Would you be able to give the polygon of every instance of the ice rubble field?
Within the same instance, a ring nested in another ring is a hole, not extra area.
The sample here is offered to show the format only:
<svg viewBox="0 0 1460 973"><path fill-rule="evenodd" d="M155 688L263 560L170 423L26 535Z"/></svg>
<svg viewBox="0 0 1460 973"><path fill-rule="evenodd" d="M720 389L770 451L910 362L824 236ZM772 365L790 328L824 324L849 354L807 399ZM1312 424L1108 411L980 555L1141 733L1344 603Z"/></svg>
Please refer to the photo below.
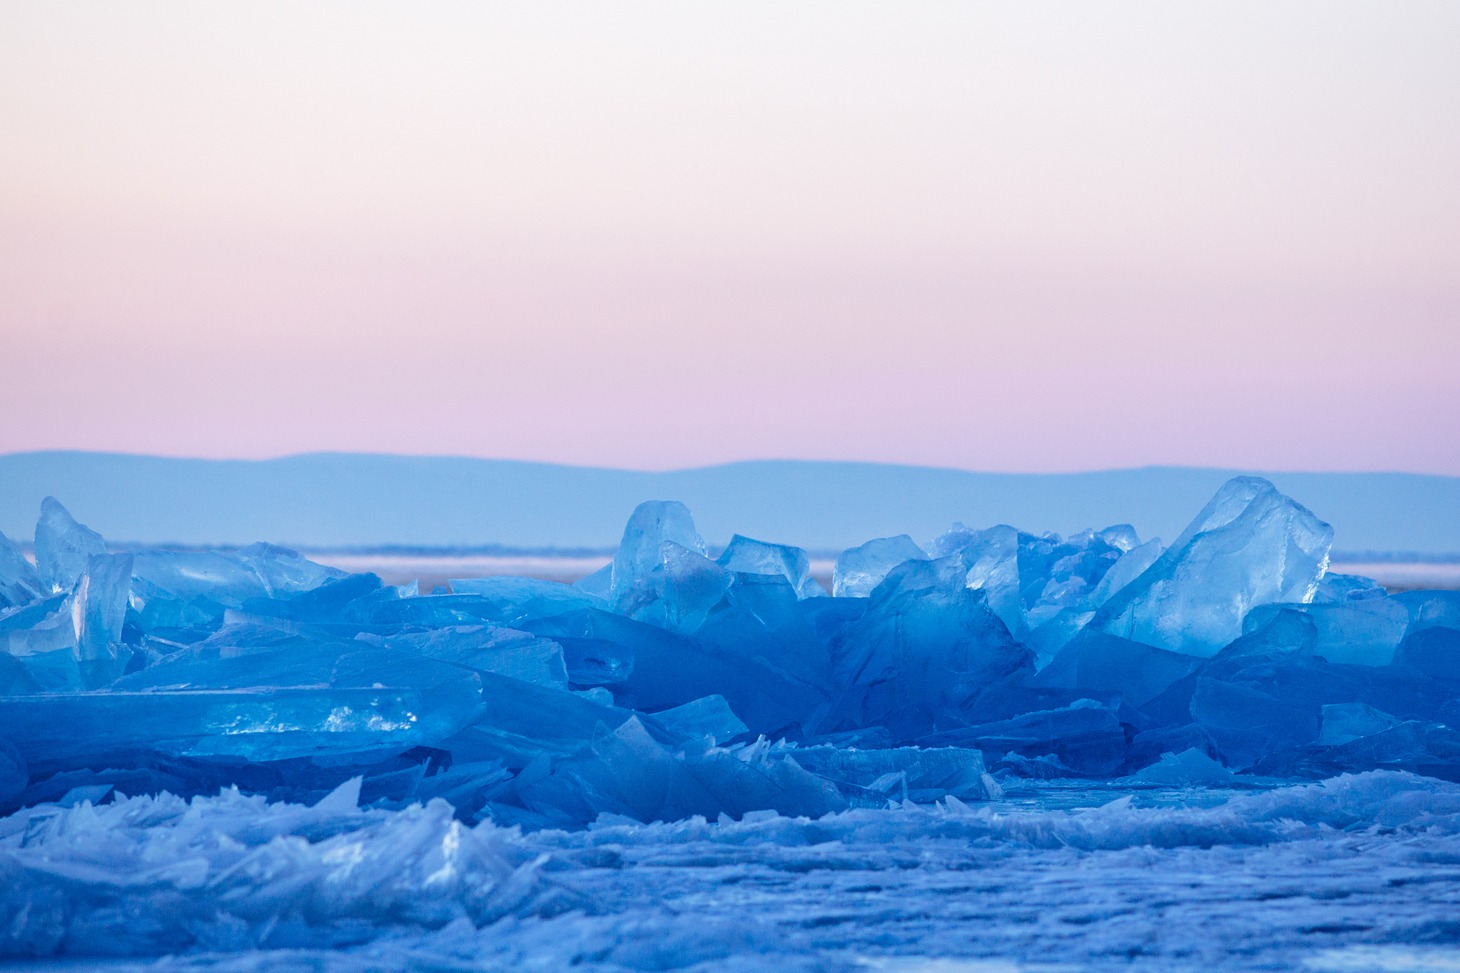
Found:
<svg viewBox="0 0 1460 973"><path fill-rule="evenodd" d="M52 499L43 504L32 564L0 534L0 938L0 966L45 958L57 968L240 969L970 970L1134 968L1163 969L1460 970L1460 739L1460 593L1388 593L1365 579L1326 572L1332 529L1261 479L1231 480L1168 549L1121 526L1067 537L958 526L922 547L906 537L875 539L840 556L830 596L811 577L805 552L737 536L712 560L683 505L651 501L634 511L611 567L575 585L506 578L466 580L431 594L329 569L267 544L229 552L115 554Z"/></svg>

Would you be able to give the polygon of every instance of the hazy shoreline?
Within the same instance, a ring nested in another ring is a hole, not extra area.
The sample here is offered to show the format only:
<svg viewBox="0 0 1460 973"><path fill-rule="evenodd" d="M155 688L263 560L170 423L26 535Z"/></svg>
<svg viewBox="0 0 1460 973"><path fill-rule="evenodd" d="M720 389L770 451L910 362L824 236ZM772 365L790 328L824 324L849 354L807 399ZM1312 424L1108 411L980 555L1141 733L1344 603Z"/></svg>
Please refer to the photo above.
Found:
<svg viewBox="0 0 1460 973"><path fill-rule="evenodd" d="M373 553L357 551L304 551L312 560L351 572L374 572L387 584L403 584L418 580L424 592L453 578L516 576L572 583L609 564L612 554L560 556L551 554L478 554L472 555ZM1460 559L1379 558L1370 553L1363 559L1334 559L1329 572L1366 576L1392 590L1423 588L1460 589ZM829 589L835 557L813 556L811 560L812 575Z"/></svg>

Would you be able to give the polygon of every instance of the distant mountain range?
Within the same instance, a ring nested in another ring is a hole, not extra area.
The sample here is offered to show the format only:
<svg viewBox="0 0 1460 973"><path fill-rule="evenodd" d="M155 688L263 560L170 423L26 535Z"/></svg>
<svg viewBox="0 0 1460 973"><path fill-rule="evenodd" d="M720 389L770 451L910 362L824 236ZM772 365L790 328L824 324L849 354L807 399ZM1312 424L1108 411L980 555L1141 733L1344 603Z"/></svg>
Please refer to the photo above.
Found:
<svg viewBox="0 0 1460 973"><path fill-rule="evenodd" d="M267 540L311 549L406 547L608 548L616 544L629 513L642 499L684 500L710 545L722 545L735 533L831 552L876 537L906 532L922 542L958 520L975 527L1007 522L1027 530L1068 532L1128 521L1147 536L1172 540L1226 478L1244 471L1166 467L1060 474L1007 474L854 462L759 461L666 472L647 472L471 458L322 453L259 461L186 459L85 452L37 452L0 455L0 530L21 541L29 539L42 497L54 494L83 522L118 542L228 545ZM1442 555L1460 552L1460 477L1390 473L1261 473L1335 527L1337 550Z"/></svg>

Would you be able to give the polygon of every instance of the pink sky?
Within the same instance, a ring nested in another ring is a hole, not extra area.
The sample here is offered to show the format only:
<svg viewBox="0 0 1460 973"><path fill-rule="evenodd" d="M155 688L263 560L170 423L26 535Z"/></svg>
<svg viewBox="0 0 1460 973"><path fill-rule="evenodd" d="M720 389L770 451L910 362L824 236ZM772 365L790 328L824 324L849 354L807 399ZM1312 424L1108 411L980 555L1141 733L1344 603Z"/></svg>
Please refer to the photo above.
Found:
<svg viewBox="0 0 1460 973"><path fill-rule="evenodd" d="M24 3L0 1L0 452L60 447L251 458L320 449L482 455L659 469L757 457L849 458L998 470L1060 470L1171 463L1286 469L1390 469L1460 474L1460 6L1442 3L726 4Z"/></svg>

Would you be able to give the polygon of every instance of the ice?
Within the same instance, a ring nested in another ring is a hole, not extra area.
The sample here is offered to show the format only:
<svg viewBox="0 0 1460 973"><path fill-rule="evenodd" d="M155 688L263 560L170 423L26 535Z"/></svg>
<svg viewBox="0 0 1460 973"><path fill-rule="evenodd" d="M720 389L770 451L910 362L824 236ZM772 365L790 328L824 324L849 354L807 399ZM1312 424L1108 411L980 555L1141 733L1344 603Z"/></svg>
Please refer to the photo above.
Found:
<svg viewBox="0 0 1460 973"><path fill-rule="evenodd" d="M1443 626L1432 626L1409 632L1401 643L1395 654L1395 662L1413 668L1429 677L1446 683L1453 687L1460 688L1460 631Z"/></svg>
<svg viewBox="0 0 1460 973"><path fill-rule="evenodd" d="M191 689L38 694L6 700L7 739L23 755L33 774L45 768L72 769L96 761L137 760L128 753L186 757L231 757L257 762L307 757L396 752L436 743L468 725L479 715L481 687L474 675L461 671L423 670L418 664L399 686L357 685L373 674L335 679L337 685L248 689Z"/></svg>
<svg viewBox="0 0 1460 973"><path fill-rule="evenodd" d="M75 520L64 506L53 497L45 497L35 532L35 552L37 569L42 582L54 593L62 593L72 589L84 571L91 557L105 553L105 545L101 536Z"/></svg>
<svg viewBox="0 0 1460 973"><path fill-rule="evenodd" d="M620 815L644 822L726 814L737 818L758 809L786 814L818 816L846 808L846 802L832 781L804 770L796 761L767 747L764 742L700 751L676 750L656 740L638 717L631 717L610 733L597 735L587 748L555 765L551 774L519 789L523 805L546 816L567 814L571 821L585 823L602 814Z"/></svg>
<svg viewBox="0 0 1460 973"><path fill-rule="evenodd" d="M950 797L965 801L984 801L999 795L1001 789L986 772L981 751L953 747L923 748L916 747L866 750L828 746L786 748L785 753L803 768L835 783L854 805L883 807L889 799L929 803Z"/></svg>
<svg viewBox="0 0 1460 973"><path fill-rule="evenodd" d="M107 684L121 675L131 654L119 644L128 605L133 559L131 555L102 555L91 556L72 596L74 603L73 612L77 619L76 652L83 685L87 688L94 688Z"/></svg>
<svg viewBox="0 0 1460 973"><path fill-rule="evenodd" d="M907 534L875 539L841 553L835 563L833 577L833 594L837 597L864 597L870 595L872 591L892 569L909 560L926 560L929 556Z"/></svg>
<svg viewBox="0 0 1460 973"><path fill-rule="evenodd" d="M1314 602L1321 603L1344 602L1386 595L1386 590L1371 579L1355 575L1341 574L1329 572L1323 578L1314 597Z"/></svg>
<svg viewBox="0 0 1460 973"><path fill-rule="evenodd" d="M961 558L955 555L930 561L911 560L892 570L872 593L864 616L833 647L833 661L841 689L825 729L832 732L876 726L884 728L894 742L911 742L941 726L970 722L980 697L1002 681L1012 679L1032 669L1031 653L1013 641L1005 624L990 610L985 592L965 586L967 570Z"/></svg>
<svg viewBox="0 0 1460 973"><path fill-rule="evenodd" d="M1089 698L1080 698L1065 706L1051 709L1027 711L1006 719L943 732L927 739L931 743L973 747L1016 770L1029 766L1029 760L1042 761L1044 768L1029 771L1035 776L1084 777L1115 777L1125 764L1129 732L1116 705Z"/></svg>
<svg viewBox="0 0 1460 973"><path fill-rule="evenodd" d="M77 688L81 682L77 652L77 622L73 598L69 595L60 595L0 614L0 643L5 649L6 657L14 663L13 670L19 683L47 689Z"/></svg>
<svg viewBox="0 0 1460 973"><path fill-rule="evenodd" d="M232 552L193 552L147 551L135 553L131 597L132 605L148 628L180 628L217 623L228 609L240 609L251 600L285 597L344 578L343 572L310 562L290 549L269 545L258 544Z"/></svg>
<svg viewBox="0 0 1460 973"><path fill-rule="evenodd" d="M1249 613L1243 623L1244 634L1263 628L1280 612L1297 612L1311 620L1314 630L1312 651L1331 662L1376 666L1387 665L1393 661L1396 652L1409 627L1409 614L1401 602L1381 596L1295 606L1276 604L1259 606Z"/></svg>
<svg viewBox="0 0 1460 973"><path fill-rule="evenodd" d="M711 747L717 742L727 742L748 732L748 728L735 714L723 697L715 695L701 698L671 709L658 712L647 718L655 725L662 728L671 738L683 741L704 741Z"/></svg>
<svg viewBox="0 0 1460 973"><path fill-rule="evenodd" d="M1446 936L1460 882L1444 864L1460 853L1460 787L1404 773L1380 772L1252 792L1225 790L1147 799L1150 788L1079 791L1062 807L1058 791L990 807L951 800L935 805L856 808L814 819L752 814L739 821L692 819L649 824L607 815L586 830L524 831L492 823L463 824L443 800L391 811L358 806L359 782L349 781L310 804L269 802L228 790L207 797L137 796L33 808L0 822L0 957L67 959L124 970L379 969L789 970L1040 969L1053 956L1073 968L1172 969L1302 969L1310 959L1376 943L1410 944L1404 957L1332 969L1443 969L1452 957Z"/></svg>
<svg viewBox="0 0 1460 973"><path fill-rule="evenodd" d="M1420 590L1404 592L1394 596L1394 600L1405 606L1410 616L1410 633L1437 627L1460 631L1460 591L1428 591Z"/></svg>
<svg viewBox="0 0 1460 973"><path fill-rule="evenodd" d="M1301 606L1277 605L1251 612L1244 620L1244 634L1221 649L1217 657L1229 659L1241 656L1277 656L1312 657L1318 643L1318 630L1313 616Z"/></svg>
<svg viewBox="0 0 1460 973"><path fill-rule="evenodd" d="M1339 746L1392 728L1402 722L1394 717L1361 703L1328 704L1322 707L1321 728L1317 743L1327 746Z"/></svg>
<svg viewBox="0 0 1460 973"><path fill-rule="evenodd" d="M601 607L605 604L599 599L571 586L541 580L504 577L453 579L450 584L455 595L446 597L431 596L394 599L368 609L368 620L375 623L407 623L438 625L441 618L490 621L503 626L514 627L531 620L574 611Z"/></svg>
<svg viewBox="0 0 1460 973"><path fill-rule="evenodd" d="M1132 777L1132 781L1147 784L1170 786L1213 785L1225 785L1233 782L1233 774L1221 764L1199 749L1190 748L1179 753L1164 753L1157 763L1147 766Z"/></svg>
<svg viewBox="0 0 1460 973"><path fill-rule="evenodd" d="M120 643L127 608L132 556L99 554L91 557L67 595L33 603L0 616L0 646L4 646L10 658L17 660L31 691L95 688L108 684L121 675L131 656L131 650Z"/></svg>
<svg viewBox="0 0 1460 973"><path fill-rule="evenodd" d="M389 650L419 654L423 657L452 663L483 672L491 672L527 682L564 689L568 688L570 675L563 646L556 642L516 630L486 625L448 627L421 632L407 632L384 637L363 632L358 639ZM574 682L582 683L594 676L583 672L583 663L575 659L579 666L574 673Z"/></svg>
<svg viewBox="0 0 1460 973"><path fill-rule="evenodd" d="M15 543L0 531L0 611L14 607L26 605L41 597L43 589L41 580L34 567Z"/></svg>
<svg viewBox="0 0 1460 973"><path fill-rule="evenodd" d="M1134 530L1125 524L1095 532L1086 530L1065 540L1055 534L1036 536L1003 524L977 532L957 523L951 530L933 541L929 547L940 556L958 556L966 566L966 586L985 592L989 605L1015 637L1035 649L1041 667L1090 620L1095 609L1152 563L1161 550L1157 541L1141 546Z"/></svg>
<svg viewBox="0 0 1460 973"><path fill-rule="evenodd" d="M85 769L52 733L21 725L9 737L40 793L49 774L164 773L186 790L248 776L221 770L224 757L272 765L270 792L305 794L328 783L317 759L366 768L366 792L464 794L471 810L525 823L583 823L602 784L605 734L618 734L614 761L672 762L683 780L725 771L724 752L759 770L752 790L809 806L809 790L765 779L789 772L747 758L757 737L819 755L949 745L975 751L1005 775L1097 777L1137 772L1169 753L1197 748L1234 770L1283 765L1305 774L1326 772L1322 749L1345 748L1344 767L1443 765L1447 745L1438 730L1460 717L1454 693L1460 606L1447 594L1388 595L1363 579L1323 578L1329 528L1260 479L1229 482L1167 553L1126 526L1061 536L958 526L931 544L932 559L905 535L871 542L842 555L833 598L818 597L804 550L735 536L714 562L684 505L656 500L635 509L605 580L576 586L513 578L460 579L448 595L382 586L373 575L349 576L264 544L229 552L104 553L102 541L48 501L38 530L55 576L69 576L82 551L91 551L63 594L0 610L4 715L20 723L75 724L75 752L113 765ZM754 809L701 780L692 813ZM618 794L611 813L675 813L675 802ZM1357 736L1340 715L1364 706L1395 721ZM429 691L452 697L438 726L416 711ZM109 743L100 730L106 720L126 729ZM147 720L122 717L133 706L151 707ZM482 768L478 785L453 766ZM625 737L638 726L653 744ZM442 772L455 783L425 784Z"/></svg>
<svg viewBox="0 0 1460 973"><path fill-rule="evenodd" d="M788 582L799 598L824 596L826 592L811 575L809 558L805 551L796 547L769 543L735 534L717 563L728 571L738 574L759 575L783 578Z"/></svg>
<svg viewBox="0 0 1460 973"><path fill-rule="evenodd" d="M616 611L628 616L680 630L694 630L731 584L731 574L706 556L706 545L695 528L691 514L683 504L671 501L650 501L639 505L631 516L609 570L608 601Z"/></svg>
<svg viewBox="0 0 1460 973"><path fill-rule="evenodd" d="M22 793L27 786L29 775L23 760L17 751L7 742L0 740L0 807L7 805Z"/></svg>
<svg viewBox="0 0 1460 973"><path fill-rule="evenodd" d="M1090 598L1093 606L1098 607L1139 577L1161 556L1163 549L1158 538L1142 544L1127 548L1099 580Z"/></svg>
<svg viewBox="0 0 1460 973"><path fill-rule="evenodd" d="M936 548L959 558L965 570L965 583L968 588L983 591L988 608L1002 620L1007 629L1017 637L1023 636L1028 628L1021 590L1018 555L1020 543L1019 532L1005 524L981 531L969 532L956 542L947 535L934 543Z"/></svg>
<svg viewBox="0 0 1460 973"><path fill-rule="evenodd" d="M1137 707L1152 701L1174 683L1196 671L1201 661L1187 655L1096 632L1088 632L1081 635L1064 648L1049 665L1029 681L1029 685L1066 689L1085 693L1098 692L1115 692Z"/></svg>
<svg viewBox="0 0 1460 973"><path fill-rule="evenodd" d="M1278 492L1268 481L1254 477L1237 477L1227 483L1167 551L1154 564L1105 603L1090 624L1101 631L1175 651L1209 658L1242 633L1243 618L1255 606L1277 602L1311 603L1326 570L1334 531L1309 511Z"/></svg>
<svg viewBox="0 0 1460 973"><path fill-rule="evenodd" d="M330 569L264 543L233 551L116 553L49 500L37 530L38 571L0 537L0 815L0 957L120 955L165 968L684 968L865 969L903 957L1070 956L1087 965L1295 968L1320 944L1409 939L1446 926L1460 883L1440 866L1460 854L1460 773L1460 594L1387 591L1365 578L1325 574L1330 528L1260 479L1227 483L1168 551L1125 526L1060 535L958 525L923 549L905 535L871 541L839 557L830 598L811 577L805 550L734 535L715 561L683 504L655 500L634 509L611 566L574 586L524 578L463 578L432 594ZM1169 912L1190 899L1187 930L1229 922L1227 939L1176 937ZM1287 931L1256 960L1241 950L1279 926Z"/></svg>

